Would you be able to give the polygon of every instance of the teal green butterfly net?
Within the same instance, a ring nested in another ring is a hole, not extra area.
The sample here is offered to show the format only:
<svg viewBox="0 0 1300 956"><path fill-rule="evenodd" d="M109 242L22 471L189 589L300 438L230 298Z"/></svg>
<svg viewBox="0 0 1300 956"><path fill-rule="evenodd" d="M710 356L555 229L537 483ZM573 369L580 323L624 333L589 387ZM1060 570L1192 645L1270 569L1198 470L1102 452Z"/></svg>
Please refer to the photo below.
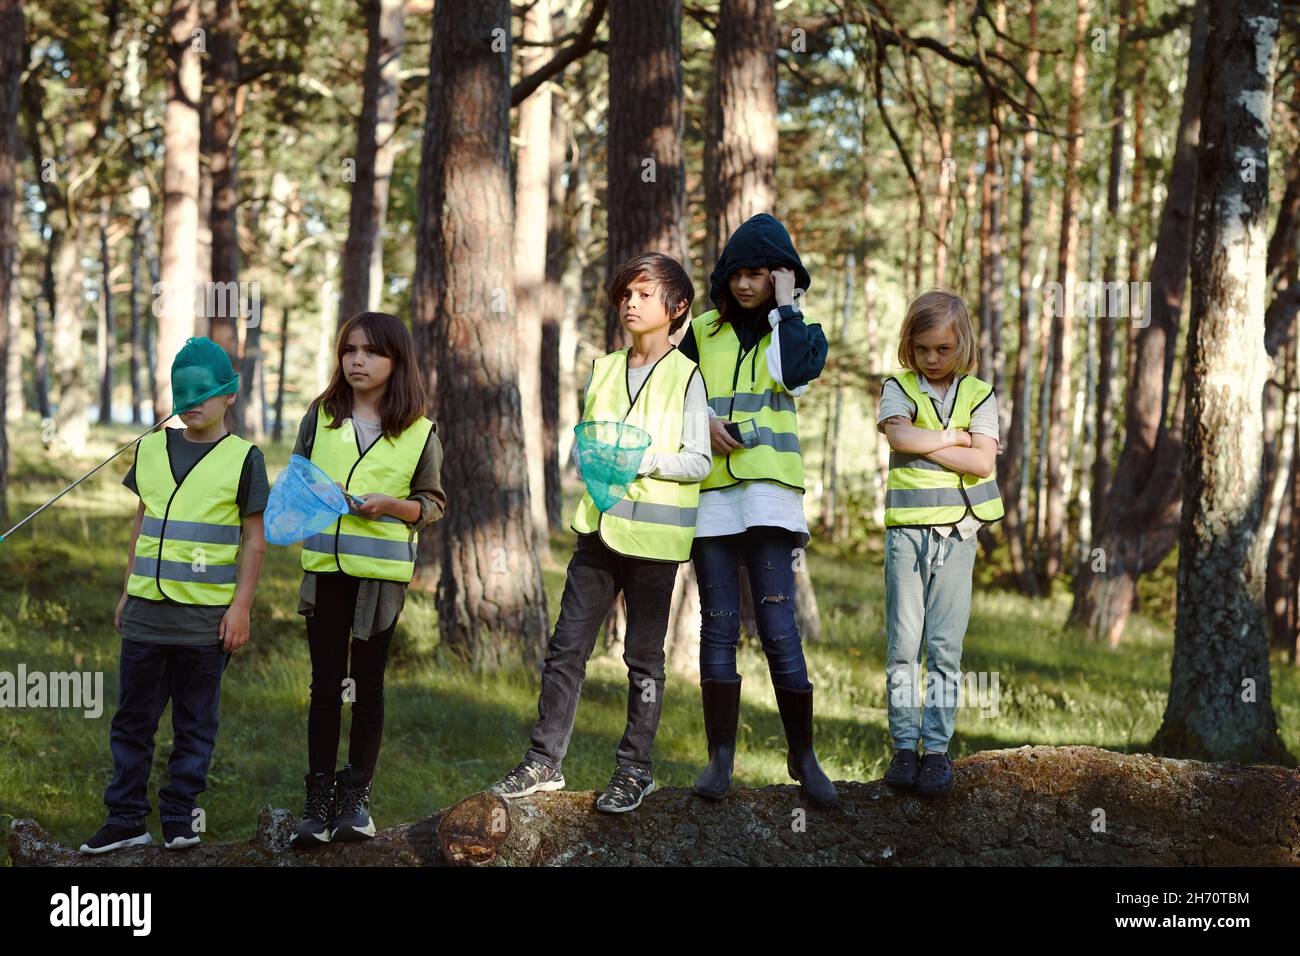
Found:
<svg viewBox="0 0 1300 956"><path fill-rule="evenodd" d="M631 484L636 480L638 470L651 441L651 435L642 429L624 422L608 421L586 421L574 428L582 477L595 506L604 513L625 497Z"/></svg>

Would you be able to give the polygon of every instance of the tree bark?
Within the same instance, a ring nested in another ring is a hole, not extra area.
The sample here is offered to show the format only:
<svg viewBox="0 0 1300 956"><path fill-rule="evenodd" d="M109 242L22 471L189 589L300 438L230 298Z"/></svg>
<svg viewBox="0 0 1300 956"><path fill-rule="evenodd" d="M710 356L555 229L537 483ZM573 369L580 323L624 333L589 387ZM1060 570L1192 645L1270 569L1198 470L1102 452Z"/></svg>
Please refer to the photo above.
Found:
<svg viewBox="0 0 1300 956"><path fill-rule="evenodd" d="M1181 432L1164 419L1170 392L1169 359L1176 345L1191 248L1191 226L1196 185L1207 25L1207 3L1201 0L1196 7L1187 62L1187 76L1176 141L1151 269L1146 309L1137 326L1130 352L1133 358L1125 404L1125 441L1110 485L1109 504L1091 554L1083 556L1074 578L1074 596L1067 626L1084 629L1092 640L1104 638L1111 647L1119 643L1133 603L1138 577L1156 568L1177 541L1180 486ZM1175 418L1181 423L1182 403L1175 403Z"/></svg>
<svg viewBox="0 0 1300 956"><path fill-rule="evenodd" d="M4 318L0 325L0 527L9 528L8 490L9 444L8 433L9 351L18 347L10 338L11 306L16 297L16 277L15 265L18 240L15 207L21 147L18 128L22 74L26 64L24 49L25 21L20 0L4 0L0 5L0 317Z"/></svg>
<svg viewBox="0 0 1300 956"><path fill-rule="evenodd" d="M396 152L396 131L402 48L404 44L405 0L366 0L366 14L368 45L363 80L362 109L358 124L355 163L355 179L352 184L348 234L344 245L341 298L338 319L340 325L357 313L379 309L383 292L383 240L391 178Z"/></svg>
<svg viewBox="0 0 1300 956"><path fill-rule="evenodd" d="M709 104L709 131L704 144L705 168L706 238L703 259L704 269L711 270L729 236L746 220L759 212L774 212L776 196L777 131L776 24L774 0L721 0L717 27Z"/></svg>
<svg viewBox="0 0 1300 956"><path fill-rule="evenodd" d="M1073 317L1076 270L1075 260L1079 226L1075 208L1079 184L1079 169L1082 153L1081 113L1087 80L1087 58L1086 33L1089 11L1087 0L1078 0L1074 21L1074 40L1069 103L1066 128L1069 136L1065 149L1060 229L1056 268L1056 304L1058 315L1052 325L1051 347L1052 363L1049 381L1051 418L1048 424L1046 475L1047 481L1044 538L1044 574L1047 583L1055 578L1061 567L1065 533L1065 507L1066 460L1071 394L1071 354L1074 346Z"/></svg>
<svg viewBox="0 0 1300 956"><path fill-rule="evenodd" d="M519 142L516 159L514 244L516 325L524 451L526 460L533 535L541 552L549 556L549 524L546 505L545 457L541 373L544 297L546 285L548 208L550 195L552 96L550 86L545 83L519 106L518 122ZM523 38L530 43L545 44L552 38L550 0L535 0L524 15ZM548 59L547 46L526 46L520 67L524 76L530 74Z"/></svg>
<svg viewBox="0 0 1300 956"><path fill-rule="evenodd" d="M1261 404L1268 363L1263 343L1268 189L1268 144L1279 15L1278 0L1221 0L1210 6L1209 23L1204 88L1204 134L1200 142L1193 237L1194 261L1186 380L1187 402L1183 482L1184 492L1177 581L1177 618L1169 697L1163 723L1151 746L1168 755L1296 764L1279 737L1272 702L1263 596L1265 545L1257 536L1264 490L1261 481ZM1253 176L1243 176L1243 158L1256 162Z"/></svg>
<svg viewBox="0 0 1300 956"><path fill-rule="evenodd" d="M829 403L831 420L826 439L826 457L828 461L828 475L823 499L822 518L823 532L831 541L840 540L846 536L848 523L847 504L840 501L839 492L843 467L840 437L844 402L844 386L836 385L833 397ZM853 306L853 292L856 282L856 256L851 250L846 256L844 296L838 333L838 342L845 355L849 350L849 327Z"/></svg>
<svg viewBox="0 0 1300 956"><path fill-rule="evenodd" d="M211 240L210 275L212 294L206 296L209 336L227 352L233 368L240 369L240 331L243 297L237 292L240 274L240 251L238 241L238 192L235 142L239 118L236 107L239 66L238 46L240 31L238 0L217 0L215 21L209 35L211 90L207 103L209 118L209 140L207 153L210 163L211 201L207 217ZM248 435L253 421L245 395L252 395L241 373L240 399L228 414L228 427L241 434Z"/></svg>
<svg viewBox="0 0 1300 956"><path fill-rule="evenodd" d="M279 340L279 360L274 408L274 421L272 433L272 439L277 443L281 441L283 428L284 399L286 391L287 367L287 357L289 342L290 308L286 305L282 310L282 319Z"/></svg>
<svg viewBox="0 0 1300 956"><path fill-rule="evenodd" d="M1028 375L1032 344L1031 318L1034 298L1032 284L1033 228L1033 187L1036 134L1032 117L1021 116L1025 129L1021 144L1021 178L1017 281L1019 290L1017 322L1017 350L1012 382L1010 427L1004 443L1004 454L998 458L998 485L1003 499L1005 512L1003 534L1007 542L1012 572L1026 593L1034 593L1033 577L1026 553L1024 477L1031 391L1029 387ZM1038 75L1038 0L1029 0L1025 77L1028 85L1036 87Z"/></svg>
<svg viewBox="0 0 1300 956"><path fill-rule="evenodd" d="M572 204L568 200L577 185L574 164L569 165L569 185L564 182L569 129L567 110L563 98L553 96L548 169L548 211L540 368L543 435L544 500L548 528L562 526L562 464L560 454L563 435L575 425L566 389L572 389L572 357L567 358L569 383L565 382L566 346L564 332L566 308L564 278L573 253L568 224Z"/></svg>
<svg viewBox="0 0 1300 956"><path fill-rule="evenodd" d="M1102 527L1111 473L1114 425L1113 419L1115 323L1123 318L1105 309L1098 327L1097 375L1095 417L1095 450L1091 479L1091 527L1098 532ZM1121 0L1119 12L1120 23L1115 74L1111 94L1111 133L1106 200L1107 245L1101 279L1106 288L1118 280L1118 261L1120 228L1120 179L1123 174L1124 126L1126 115L1126 93L1121 65L1128 62L1127 24L1131 13L1131 0ZM1132 219L1138 212L1133 209Z"/></svg>
<svg viewBox="0 0 1300 956"><path fill-rule="evenodd" d="M199 209L199 101L201 94L201 68L199 52L194 47L194 33L200 27L199 0L171 0L168 21L168 99L164 121L163 216L160 283L161 303L157 337L156 393L154 399L155 422L170 417L172 408L171 363L188 338L195 334L194 296L197 276Z"/></svg>
<svg viewBox="0 0 1300 956"><path fill-rule="evenodd" d="M681 0L612 0L609 10L609 94L607 160L607 274L631 256L647 252L661 252L684 264L688 262L685 232L685 176L682 144L684 117L681 56ZM615 310L606 308L605 351L614 351L630 343Z"/></svg>
<svg viewBox="0 0 1300 956"><path fill-rule="evenodd" d="M944 97L939 134L940 163L936 194L936 239L934 269L934 283L941 286L947 284L947 267L952 200L950 193L950 184L955 181L955 160L952 156L952 117L954 98L954 66L951 61L944 61ZM947 0L945 7L945 42L952 43L956 38L956 0ZM1003 13L1004 7L999 4L999 13Z"/></svg>
<svg viewBox="0 0 1300 956"><path fill-rule="evenodd" d="M459 506L449 510L437 534L423 537L420 552L427 554L431 539L441 547L441 571L436 601L442 645L478 668L493 668L507 662L537 663L544 644L549 618L532 529L518 385L513 288L509 134L510 70L510 7L507 1L440 0L435 9L420 179L415 272L412 293L413 326L421 365L431 372L429 385L437 420L456 423L444 433L444 486Z"/></svg>

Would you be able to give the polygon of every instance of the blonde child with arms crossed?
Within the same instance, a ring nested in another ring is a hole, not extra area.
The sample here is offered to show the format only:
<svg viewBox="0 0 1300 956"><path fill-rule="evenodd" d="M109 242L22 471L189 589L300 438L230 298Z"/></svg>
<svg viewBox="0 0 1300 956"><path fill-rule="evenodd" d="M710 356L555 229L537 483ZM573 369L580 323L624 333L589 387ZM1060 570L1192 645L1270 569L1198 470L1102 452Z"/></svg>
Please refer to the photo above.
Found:
<svg viewBox="0 0 1300 956"><path fill-rule="evenodd" d="M956 294L936 287L921 294L907 307L898 350L900 371L883 382L877 421L891 448L886 499L886 537L885 548L888 720L894 754L885 777L886 784L927 796L942 794L952 787L953 771L948 751L955 724L962 646L968 619L979 528L1004 516L994 474L999 445L998 415L992 386L971 373L979 366L976 339L966 306ZM923 649L927 656L927 684L922 707L919 674ZM918 760L917 743L926 753Z"/></svg>

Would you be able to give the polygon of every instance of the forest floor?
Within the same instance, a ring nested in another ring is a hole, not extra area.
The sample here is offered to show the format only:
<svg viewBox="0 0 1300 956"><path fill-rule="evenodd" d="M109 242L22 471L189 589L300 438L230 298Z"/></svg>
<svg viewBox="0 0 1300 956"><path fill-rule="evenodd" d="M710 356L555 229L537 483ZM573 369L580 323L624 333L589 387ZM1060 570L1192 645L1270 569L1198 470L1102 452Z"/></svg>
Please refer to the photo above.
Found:
<svg viewBox="0 0 1300 956"><path fill-rule="evenodd" d="M127 452L0 545L0 672L103 672L102 713L95 719L71 708L7 709L0 713L0 865L6 864L3 836L14 817L34 817L58 842L75 847L104 821L103 791L113 772L107 737L116 702L118 641L111 619L121 588L135 497L119 484L132 456ZM1006 576L996 557L979 565L962 666L985 696L959 708L953 757L1028 744L1086 744L1126 753L1145 752L1163 714L1173 645L1173 556L1142 585L1143 610L1132 617L1122 646L1114 651L1061 631L1070 605L1065 581L1048 598L1030 599L995 585ZM386 679L386 723L371 809L380 827L421 819L498 779L522 757L536 709L538 672L525 667L489 674L471 672L440 654L432 593L411 590L397 631ZM204 797L208 841L243 840L255 828L260 806L301 808L310 666L302 620L296 612L300 575L297 549L268 546L249 644L235 655L224 679L220 731ZM831 779L869 781L882 777L890 756L885 705L883 575L879 533L838 548L814 540L807 555L822 614L823 637L808 647L810 675L816 688L817 752ZM619 659L603 653L592 660L564 772L569 790L601 789L608 780L625 720L626 674ZM18 520L142 429L95 427L85 458L45 454L34 417L10 427L10 520ZM783 731L757 639L743 639L738 670L745 676L735 782L748 788L787 782ZM698 689L670 671L655 752L659 786L689 787L706 759ZM1273 701L1285 745L1300 755L1300 673L1277 651L1273 656ZM550 615L556 616L572 534L560 531L551 538L553 561L545 572ZM157 789L165 780L171 737L169 710L160 723L149 795L156 809L148 824L158 838ZM288 462L290 445L262 443L272 480Z"/></svg>

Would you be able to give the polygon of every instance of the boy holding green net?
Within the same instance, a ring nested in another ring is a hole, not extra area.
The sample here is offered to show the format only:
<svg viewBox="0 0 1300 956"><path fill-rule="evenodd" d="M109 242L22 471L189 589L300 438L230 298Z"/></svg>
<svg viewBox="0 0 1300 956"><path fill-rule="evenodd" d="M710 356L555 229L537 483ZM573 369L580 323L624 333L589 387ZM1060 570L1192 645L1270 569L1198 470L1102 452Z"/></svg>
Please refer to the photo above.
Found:
<svg viewBox="0 0 1300 956"><path fill-rule="evenodd" d="M565 787L561 766L569 744L586 668L601 626L620 590L628 610L624 657L629 676L627 725L616 755L616 772L595 806L610 813L633 811L654 788L651 753L660 717L664 680L664 643L678 564L689 559L701 481L711 469L707 395L696 364L675 348L669 337L686 321L694 295L693 284L679 263L667 256L653 253L635 256L614 270L608 297L633 341L631 346L596 359L585 394L583 422L578 428L577 454L587 487L571 523L579 538L568 569L559 618L548 645L531 745L522 762L490 790L508 799ZM649 441L638 463L636 449Z"/></svg>

